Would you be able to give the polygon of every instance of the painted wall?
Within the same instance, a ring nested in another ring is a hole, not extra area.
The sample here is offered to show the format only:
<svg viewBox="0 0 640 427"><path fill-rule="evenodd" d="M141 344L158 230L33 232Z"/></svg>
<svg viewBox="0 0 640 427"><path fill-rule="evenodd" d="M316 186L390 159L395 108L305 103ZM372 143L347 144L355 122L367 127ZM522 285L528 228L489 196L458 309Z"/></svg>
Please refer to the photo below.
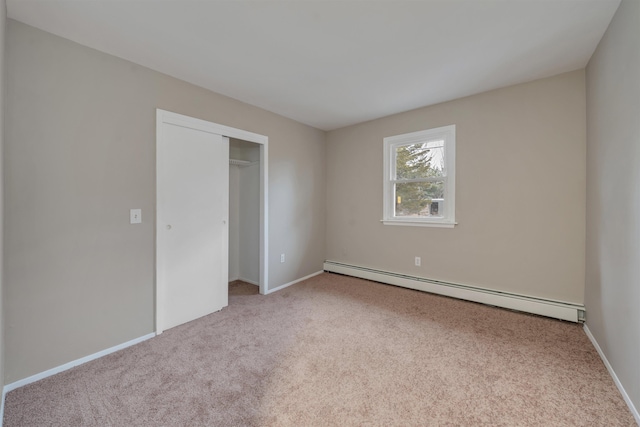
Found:
<svg viewBox="0 0 640 427"><path fill-rule="evenodd" d="M640 312L638 308L640 301L640 43L640 3L636 0L623 0L610 25L589 63L586 71L587 93L587 206L586 291L587 326L599 344L635 407L640 410Z"/></svg>
<svg viewBox="0 0 640 427"><path fill-rule="evenodd" d="M4 186L3 182L4 170L3 151L4 153L4 137L5 131L4 121L5 77L5 45L6 23L6 0L0 0L0 385L4 384L4 362L5 358L4 335L4 320L5 316L4 303L4 269L3 264L4 258L3 243L4 239L3 235L4 211Z"/></svg>
<svg viewBox="0 0 640 427"><path fill-rule="evenodd" d="M260 186L260 149L258 144L230 139L230 158L247 161L255 163L249 166L230 166L230 196L229 237L229 280L241 279L250 283L259 284L260 276Z"/></svg>
<svg viewBox="0 0 640 427"><path fill-rule="evenodd" d="M238 166L230 165L229 168L229 239L228 268L228 278L229 282L237 280L239 276L239 233L240 221L238 220L239 214L239 175L240 171Z"/></svg>
<svg viewBox="0 0 640 427"><path fill-rule="evenodd" d="M584 278L585 182L585 91L584 69L545 79L501 89L395 115L330 132L327 137L327 259L361 266L574 303L583 303ZM456 218L458 225L452 229L382 225L383 138L452 124L457 126L456 157ZM422 267L414 266L414 256L422 257Z"/></svg>
<svg viewBox="0 0 640 427"><path fill-rule="evenodd" d="M239 278L250 283L259 284L260 262L260 252L259 241L260 243L259 202L260 167L257 163L250 166L240 168L239 175L239 221L240 225L238 246L239 266Z"/></svg>
<svg viewBox="0 0 640 427"><path fill-rule="evenodd" d="M9 19L7 38L7 119L5 149L6 251L5 261L6 379L7 384L154 331L155 110L159 108L269 136L269 285L271 289L322 269L325 229L325 159L324 132L41 31ZM128 224L129 208L142 208L143 222L139 225ZM281 252L290 254L285 264L278 262Z"/></svg>

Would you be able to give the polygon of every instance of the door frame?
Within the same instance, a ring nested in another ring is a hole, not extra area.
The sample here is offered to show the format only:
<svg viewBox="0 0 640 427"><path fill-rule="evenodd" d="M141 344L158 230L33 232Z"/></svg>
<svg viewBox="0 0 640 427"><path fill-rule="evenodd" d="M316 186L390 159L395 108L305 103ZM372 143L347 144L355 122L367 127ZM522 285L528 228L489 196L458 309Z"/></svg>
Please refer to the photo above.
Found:
<svg viewBox="0 0 640 427"><path fill-rule="evenodd" d="M268 291L268 168L268 137L266 136L227 126L156 108L156 154L159 141L165 137L163 129L163 124L169 124L220 135L225 137L239 139L259 144L260 148L260 272L259 282L260 294L266 295ZM155 324L156 334L162 333L162 314L160 308L164 306L164 300L165 290L159 286L158 279L159 270L158 259L158 242L159 224L157 216L158 211L157 182L157 175L159 168L157 154L156 156L156 213L154 217L155 235L154 245L155 249Z"/></svg>

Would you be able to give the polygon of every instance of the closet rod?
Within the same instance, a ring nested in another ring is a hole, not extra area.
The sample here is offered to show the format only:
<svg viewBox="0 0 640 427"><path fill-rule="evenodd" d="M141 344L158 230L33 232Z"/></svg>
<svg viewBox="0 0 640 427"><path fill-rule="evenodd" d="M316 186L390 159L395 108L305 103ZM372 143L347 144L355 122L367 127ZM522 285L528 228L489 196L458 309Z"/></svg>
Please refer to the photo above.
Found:
<svg viewBox="0 0 640 427"><path fill-rule="evenodd" d="M243 160L233 159L230 158L229 160L229 164L243 167L249 166L258 163L256 162L252 162Z"/></svg>

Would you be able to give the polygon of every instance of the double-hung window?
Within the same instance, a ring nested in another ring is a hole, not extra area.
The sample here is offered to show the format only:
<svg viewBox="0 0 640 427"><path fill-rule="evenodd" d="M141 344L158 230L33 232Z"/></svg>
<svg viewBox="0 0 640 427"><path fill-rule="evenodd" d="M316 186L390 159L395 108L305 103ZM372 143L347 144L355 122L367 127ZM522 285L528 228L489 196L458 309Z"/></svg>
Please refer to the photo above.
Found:
<svg viewBox="0 0 640 427"><path fill-rule="evenodd" d="M389 225L416 225L442 227L453 227L455 223L455 125L451 125L432 129L384 138L384 212L383 223Z"/></svg>

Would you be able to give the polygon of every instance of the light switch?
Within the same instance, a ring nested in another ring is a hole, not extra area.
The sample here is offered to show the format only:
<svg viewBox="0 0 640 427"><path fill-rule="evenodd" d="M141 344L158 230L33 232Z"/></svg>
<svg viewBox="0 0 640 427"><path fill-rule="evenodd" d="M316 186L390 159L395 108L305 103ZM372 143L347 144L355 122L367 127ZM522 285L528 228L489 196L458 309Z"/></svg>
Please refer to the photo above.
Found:
<svg viewBox="0 0 640 427"><path fill-rule="evenodd" d="M130 212L130 223L133 224L141 223L142 221L141 213L141 209L131 209Z"/></svg>

